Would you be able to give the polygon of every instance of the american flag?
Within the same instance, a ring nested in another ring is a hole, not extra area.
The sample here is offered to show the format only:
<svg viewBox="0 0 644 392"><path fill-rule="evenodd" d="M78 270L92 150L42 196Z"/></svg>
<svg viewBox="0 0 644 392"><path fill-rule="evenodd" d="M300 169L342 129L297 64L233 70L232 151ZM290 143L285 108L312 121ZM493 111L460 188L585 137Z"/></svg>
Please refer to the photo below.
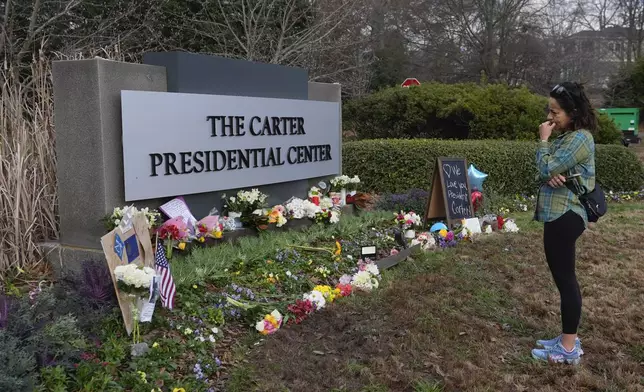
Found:
<svg viewBox="0 0 644 392"><path fill-rule="evenodd" d="M167 308L172 309L174 305L174 299L176 291L176 287L171 274L169 265L164 248L157 238L155 257L155 264L156 272L161 278L160 286L159 288L163 306Z"/></svg>

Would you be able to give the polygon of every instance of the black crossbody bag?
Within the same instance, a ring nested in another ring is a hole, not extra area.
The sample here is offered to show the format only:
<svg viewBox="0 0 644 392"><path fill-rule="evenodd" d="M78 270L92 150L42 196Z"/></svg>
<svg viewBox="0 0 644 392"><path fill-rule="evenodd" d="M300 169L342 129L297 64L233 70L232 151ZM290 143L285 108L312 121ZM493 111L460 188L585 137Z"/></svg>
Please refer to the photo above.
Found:
<svg viewBox="0 0 644 392"><path fill-rule="evenodd" d="M567 181L566 185L579 199L587 214L589 222L596 222L607 213L607 205L604 192L598 183L596 183L595 187L591 192L583 194L579 191L580 187L571 185ZM576 186L578 181L574 181Z"/></svg>

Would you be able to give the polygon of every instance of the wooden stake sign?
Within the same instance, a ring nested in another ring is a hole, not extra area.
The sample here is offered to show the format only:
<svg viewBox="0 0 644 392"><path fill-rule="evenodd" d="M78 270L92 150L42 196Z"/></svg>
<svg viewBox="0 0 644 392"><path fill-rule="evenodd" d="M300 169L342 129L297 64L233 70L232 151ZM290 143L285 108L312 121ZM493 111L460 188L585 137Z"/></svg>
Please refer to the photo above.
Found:
<svg viewBox="0 0 644 392"><path fill-rule="evenodd" d="M425 226L430 219L446 219L447 224L450 228L463 219L467 219L473 217L473 210L469 180L467 174L467 160L463 158L437 158L436 164L431 183L430 194L424 218Z"/></svg>

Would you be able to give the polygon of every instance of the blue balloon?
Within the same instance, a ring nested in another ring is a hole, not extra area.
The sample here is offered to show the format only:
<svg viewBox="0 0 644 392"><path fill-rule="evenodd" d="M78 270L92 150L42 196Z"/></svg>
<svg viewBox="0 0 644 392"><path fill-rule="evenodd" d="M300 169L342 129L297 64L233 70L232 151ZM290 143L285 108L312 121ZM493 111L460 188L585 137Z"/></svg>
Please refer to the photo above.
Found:
<svg viewBox="0 0 644 392"><path fill-rule="evenodd" d="M435 223L430 229L430 232L437 232L443 229L447 230L448 229L446 225L444 223L440 222L439 223Z"/></svg>
<svg viewBox="0 0 644 392"><path fill-rule="evenodd" d="M482 191L483 187L483 183L488 175L480 171L471 163L468 169L468 176L470 184L472 190L477 190Z"/></svg>

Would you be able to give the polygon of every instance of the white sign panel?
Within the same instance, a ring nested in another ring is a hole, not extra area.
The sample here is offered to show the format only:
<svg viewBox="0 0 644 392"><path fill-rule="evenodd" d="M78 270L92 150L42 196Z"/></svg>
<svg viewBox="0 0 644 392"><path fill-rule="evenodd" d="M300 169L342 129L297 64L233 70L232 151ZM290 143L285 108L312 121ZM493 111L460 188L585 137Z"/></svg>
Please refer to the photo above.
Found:
<svg viewBox="0 0 644 392"><path fill-rule="evenodd" d="M122 112L125 200L130 201L248 187L339 174L341 159L340 103L300 100L140 91L121 91Z"/></svg>

